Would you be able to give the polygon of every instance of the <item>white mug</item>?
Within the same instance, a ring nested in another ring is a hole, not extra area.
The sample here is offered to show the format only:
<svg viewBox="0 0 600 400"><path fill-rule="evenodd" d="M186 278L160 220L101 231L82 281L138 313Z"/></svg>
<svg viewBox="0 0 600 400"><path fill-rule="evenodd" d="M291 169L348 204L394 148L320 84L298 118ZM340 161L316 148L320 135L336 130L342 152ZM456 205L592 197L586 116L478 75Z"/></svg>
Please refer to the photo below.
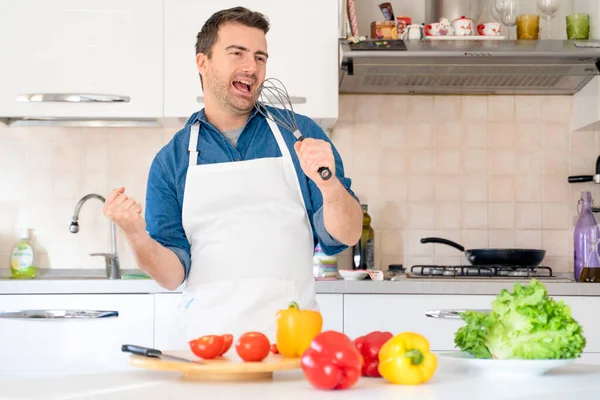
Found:
<svg viewBox="0 0 600 400"><path fill-rule="evenodd" d="M478 25L478 31L479 35L484 36L501 36L502 34L502 24L495 22L489 22L487 23Z"/></svg>
<svg viewBox="0 0 600 400"><path fill-rule="evenodd" d="M411 24L406 27L402 35L402 39L422 39L423 37L423 26L421 25L415 24Z"/></svg>
<svg viewBox="0 0 600 400"><path fill-rule="evenodd" d="M470 36L474 34L474 23L472 19L463 17L454 20L452 24L454 29L454 34L457 36Z"/></svg>

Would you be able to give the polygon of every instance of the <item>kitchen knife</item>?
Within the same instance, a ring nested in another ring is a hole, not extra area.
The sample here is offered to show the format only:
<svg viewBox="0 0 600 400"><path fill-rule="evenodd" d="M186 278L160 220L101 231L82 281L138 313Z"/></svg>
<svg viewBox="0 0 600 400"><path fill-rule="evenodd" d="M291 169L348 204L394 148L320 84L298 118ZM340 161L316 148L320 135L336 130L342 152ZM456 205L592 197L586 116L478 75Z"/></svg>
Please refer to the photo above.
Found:
<svg viewBox="0 0 600 400"><path fill-rule="evenodd" d="M134 345L125 344L120 348L124 352L128 352L137 355L157 358L168 361L174 361L192 363L203 363L198 360L192 360L162 353L160 350Z"/></svg>

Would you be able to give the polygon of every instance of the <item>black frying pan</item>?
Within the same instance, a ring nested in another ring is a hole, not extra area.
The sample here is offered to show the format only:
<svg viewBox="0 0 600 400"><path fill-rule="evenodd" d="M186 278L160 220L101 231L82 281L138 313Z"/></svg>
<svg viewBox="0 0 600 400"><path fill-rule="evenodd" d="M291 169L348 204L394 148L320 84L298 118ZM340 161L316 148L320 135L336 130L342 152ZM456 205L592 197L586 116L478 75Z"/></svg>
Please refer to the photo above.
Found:
<svg viewBox="0 0 600 400"><path fill-rule="evenodd" d="M501 265L524 266L537 266L541 263L545 256L546 250L526 249L471 249L467 250L461 245L449 240L440 238L430 237L421 239L421 243L437 243L449 245L463 252L469 262L473 265Z"/></svg>

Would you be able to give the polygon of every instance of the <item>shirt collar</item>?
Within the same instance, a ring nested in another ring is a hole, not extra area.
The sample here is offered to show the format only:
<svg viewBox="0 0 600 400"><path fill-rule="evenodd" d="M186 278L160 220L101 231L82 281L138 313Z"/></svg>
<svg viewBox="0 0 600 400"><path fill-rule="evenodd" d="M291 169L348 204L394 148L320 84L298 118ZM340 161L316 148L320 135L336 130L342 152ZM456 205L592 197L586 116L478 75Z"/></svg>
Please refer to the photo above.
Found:
<svg viewBox="0 0 600 400"><path fill-rule="evenodd" d="M186 125L191 125L197 122L199 122L202 124L210 124L210 123L206 118L205 114L205 110L203 107L201 110L191 115L187 122L186 121ZM255 107L250 115L246 124L248 123L255 117L258 112L257 108Z"/></svg>

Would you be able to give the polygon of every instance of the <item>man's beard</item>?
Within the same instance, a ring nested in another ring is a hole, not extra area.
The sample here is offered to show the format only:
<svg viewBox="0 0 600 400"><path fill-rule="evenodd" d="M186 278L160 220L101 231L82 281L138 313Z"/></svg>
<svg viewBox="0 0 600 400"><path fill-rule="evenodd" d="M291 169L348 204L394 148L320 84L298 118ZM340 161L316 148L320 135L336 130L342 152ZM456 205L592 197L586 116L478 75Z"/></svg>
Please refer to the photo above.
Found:
<svg viewBox="0 0 600 400"><path fill-rule="evenodd" d="M238 114L248 114L254 107L254 102L234 96L231 92L231 87L232 83L228 80L223 80L221 76L210 68L210 78L207 83L218 101L228 109Z"/></svg>

